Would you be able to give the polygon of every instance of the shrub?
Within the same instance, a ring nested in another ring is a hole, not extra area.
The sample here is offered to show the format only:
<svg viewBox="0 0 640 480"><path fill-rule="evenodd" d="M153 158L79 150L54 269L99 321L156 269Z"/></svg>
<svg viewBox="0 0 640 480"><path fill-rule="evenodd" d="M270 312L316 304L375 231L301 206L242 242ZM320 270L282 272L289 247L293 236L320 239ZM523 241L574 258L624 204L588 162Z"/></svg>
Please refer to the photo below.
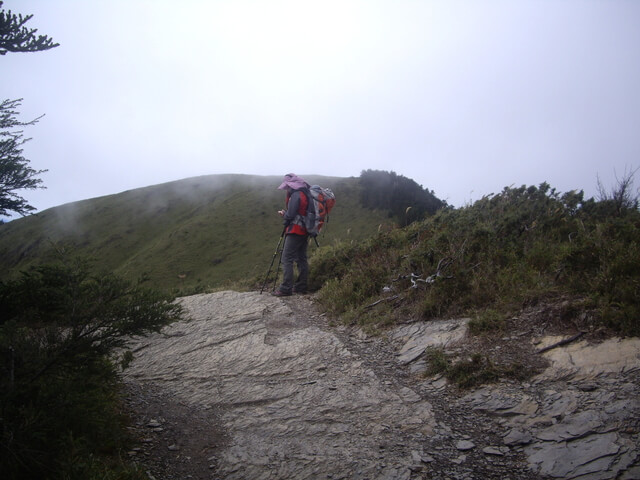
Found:
<svg viewBox="0 0 640 480"><path fill-rule="evenodd" d="M525 379L530 373L530 371L518 364L506 366L500 366L495 364L486 356L479 353L474 353L468 358L463 360L453 361L441 348L430 348L425 351L425 356L428 365L426 375L437 375L442 374L451 382L461 388L470 388L479 385L497 381L501 378L511 378L521 380Z"/></svg>
<svg viewBox="0 0 640 480"><path fill-rule="evenodd" d="M395 295L394 309L386 301L363 313L369 321L387 322L403 320L425 320L446 316L472 315L476 312L493 310L504 318L526 306L567 296L592 299L590 303L596 305L600 322L625 335L640 335L640 215L636 199L614 203L610 200L584 200L582 192L559 193L544 183L537 187L505 188L500 194L483 197L472 205L458 209L441 209L433 216L404 228L381 233L373 239L358 245L338 246L323 256L315 257L313 268L321 282L331 281L320 299L337 314L357 310L360 302L372 303ZM482 331L487 320L477 320L478 329ZM392 292L383 292L383 286L392 286Z"/></svg>
<svg viewBox="0 0 640 480"><path fill-rule="evenodd" d="M137 284L132 284L111 275L95 275L86 262L61 263L31 269L16 280L0 284L0 424L3 432L0 441L0 469L7 478L108 478L113 456L126 444L118 391L119 384L114 355L115 349L123 347L129 336L155 331L182 315L181 307L172 303L172 299ZM115 463L121 474L135 478L136 471Z"/></svg>
<svg viewBox="0 0 640 480"><path fill-rule="evenodd" d="M487 309L470 320L468 325L471 333L475 335L478 335L482 333L490 333L503 331L505 327L505 320L502 314L493 309Z"/></svg>

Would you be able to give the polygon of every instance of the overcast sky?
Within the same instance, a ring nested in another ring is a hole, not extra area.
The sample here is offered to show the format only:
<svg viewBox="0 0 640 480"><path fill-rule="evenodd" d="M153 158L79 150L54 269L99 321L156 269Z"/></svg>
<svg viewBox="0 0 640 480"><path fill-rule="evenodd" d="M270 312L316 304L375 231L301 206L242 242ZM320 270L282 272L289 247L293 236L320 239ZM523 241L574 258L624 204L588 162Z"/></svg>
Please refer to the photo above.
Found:
<svg viewBox="0 0 640 480"><path fill-rule="evenodd" d="M49 169L42 177L47 190L25 191L23 196L40 210L65 203L194 176L223 173L282 175L286 173L357 176L365 169L391 170L414 180L454 206L462 206L507 186L536 185L546 181L561 192L584 189L588 197L597 195L597 179L612 188L616 177L640 166L640 0L433 1L423 0L304 1L188 0L5 0L4 9L35 16L27 25L61 44L49 52L8 54L0 58L0 97L10 99L23 98L20 120L27 121L45 113L38 124L26 129L25 155L34 169Z"/></svg>

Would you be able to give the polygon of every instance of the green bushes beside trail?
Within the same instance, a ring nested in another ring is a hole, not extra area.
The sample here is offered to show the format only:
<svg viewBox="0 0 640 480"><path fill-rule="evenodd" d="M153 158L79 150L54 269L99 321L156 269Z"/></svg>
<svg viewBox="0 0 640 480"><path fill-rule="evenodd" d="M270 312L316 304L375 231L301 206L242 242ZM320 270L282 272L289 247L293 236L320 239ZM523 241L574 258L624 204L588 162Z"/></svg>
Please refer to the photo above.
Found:
<svg viewBox="0 0 640 480"><path fill-rule="evenodd" d="M610 198L584 200L582 192L559 193L544 183L537 187L506 188L499 194L486 196L467 207L442 209L427 219L404 228L382 233L358 245L338 246L314 258L312 277L324 284L319 298L333 313L362 324L367 324L461 316L481 317L485 310L505 316L542 301L562 298L571 299L576 316L597 325L607 326L624 335L640 335L640 213L637 200L632 199L622 204Z"/></svg>
<svg viewBox="0 0 640 480"><path fill-rule="evenodd" d="M138 284L133 284L112 275L95 275L86 264L79 262L61 263L36 268L23 273L19 279L0 284L0 469L5 479L146 479L138 469L121 460L120 456L128 441L125 426L125 416L121 409L120 386L118 371L128 356L116 357L128 337L157 330L182 316L182 309L168 298Z"/></svg>

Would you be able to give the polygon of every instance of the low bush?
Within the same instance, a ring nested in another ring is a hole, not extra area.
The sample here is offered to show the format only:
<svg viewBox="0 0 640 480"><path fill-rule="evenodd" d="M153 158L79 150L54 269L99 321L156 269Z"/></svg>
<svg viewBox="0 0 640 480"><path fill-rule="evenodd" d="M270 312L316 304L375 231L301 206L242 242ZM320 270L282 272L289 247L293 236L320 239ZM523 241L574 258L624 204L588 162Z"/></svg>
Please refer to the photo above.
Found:
<svg viewBox="0 0 640 480"><path fill-rule="evenodd" d="M119 453L128 444L124 426L126 419L121 409L118 370L122 363L114 353L124 346L128 337L157 330L182 316L182 309L166 296L111 275L95 275L87 263L76 261L38 267L26 272L18 279L0 284L0 470L7 479L64 479L143 478L135 467L128 466L119 459Z"/></svg>
<svg viewBox="0 0 640 480"><path fill-rule="evenodd" d="M529 370L518 364L506 366L497 365L488 357L479 353L473 353L469 358L457 361L453 361L442 349L436 348L429 348L425 353L425 357L428 367L425 375L443 375L452 383L461 388L470 388L477 385L489 383L497 381L502 378L507 378L520 380L524 380L530 374Z"/></svg>
<svg viewBox="0 0 640 480"><path fill-rule="evenodd" d="M477 335L484 333L492 333L505 331L505 320L503 315L494 309L487 309L473 317L469 322L468 326L471 333Z"/></svg>
<svg viewBox="0 0 640 480"><path fill-rule="evenodd" d="M640 335L640 214L636 202L616 203L609 200L584 199L582 192L559 193L544 183L537 187L505 188L500 194L487 196L464 208L445 208L423 221L414 223L405 228L380 233L371 240L355 245L338 246L314 258L312 271L324 286L319 298L335 315L344 315L351 320L385 323L459 316L473 316L478 312L493 312L491 316L505 318L527 306L568 296L589 299L590 308L600 324L611 328L623 335ZM499 322L484 315L472 322L472 330L479 332L499 328Z"/></svg>

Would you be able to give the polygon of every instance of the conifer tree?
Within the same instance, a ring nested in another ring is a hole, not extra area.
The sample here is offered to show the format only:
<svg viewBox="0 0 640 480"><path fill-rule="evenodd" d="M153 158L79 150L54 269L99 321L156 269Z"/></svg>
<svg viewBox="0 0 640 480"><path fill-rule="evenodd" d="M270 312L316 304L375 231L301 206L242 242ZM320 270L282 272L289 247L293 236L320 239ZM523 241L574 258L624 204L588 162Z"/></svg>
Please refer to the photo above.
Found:
<svg viewBox="0 0 640 480"><path fill-rule="evenodd" d="M24 216L36 209L15 192L20 190L41 188L42 180L36 176L47 170L35 170L28 166L29 162L23 155L21 146L30 139L24 139L22 131L13 129L36 123L40 117L29 122L18 122L16 109L20 104L21 99L17 100L5 100L0 103L0 215L8 215L10 211Z"/></svg>
<svg viewBox="0 0 640 480"><path fill-rule="evenodd" d="M58 43L54 43L52 39L45 35L36 35L37 29L33 28L28 28L24 25L34 16L32 15L13 14L10 9L9 11L0 10L0 50L0 55L4 55L8 52L33 52L47 50L58 46ZM0 9L4 3L0 0Z"/></svg>
<svg viewBox="0 0 640 480"><path fill-rule="evenodd" d="M0 216L5 216L12 212L25 215L36 210L26 200L16 193L19 190L41 188L42 180L36 177L47 170L35 170L29 167L29 160L22 155L22 145L30 139L23 138L23 133L20 127L32 125L38 121L40 117L27 122L19 122L17 108L21 103L22 99L12 100L7 99L0 102ZM36 35L37 29L26 28L25 24L34 16L17 14L1 9L4 2L0 1L0 55L4 55L8 52L33 52L51 49L59 45L46 35Z"/></svg>

